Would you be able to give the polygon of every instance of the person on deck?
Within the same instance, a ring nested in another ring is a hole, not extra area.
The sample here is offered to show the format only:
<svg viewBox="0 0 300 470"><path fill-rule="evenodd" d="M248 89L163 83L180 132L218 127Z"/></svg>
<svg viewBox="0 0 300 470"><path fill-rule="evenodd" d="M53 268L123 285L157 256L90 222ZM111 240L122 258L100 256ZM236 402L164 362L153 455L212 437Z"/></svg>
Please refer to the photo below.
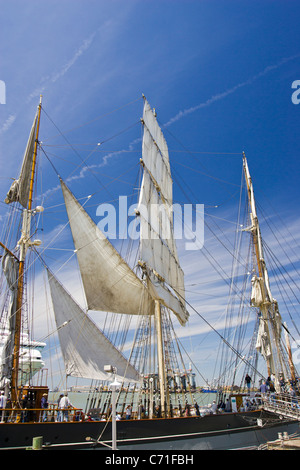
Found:
<svg viewBox="0 0 300 470"><path fill-rule="evenodd" d="M61 398L59 405L59 409L60 408L62 412L62 416L61 420L64 421L68 421L68 410L70 407L74 408L69 399L67 393Z"/></svg>
<svg viewBox="0 0 300 470"><path fill-rule="evenodd" d="M226 412L230 412L232 411L231 408L231 404L229 399L227 399L226 402L224 411Z"/></svg>
<svg viewBox="0 0 300 470"><path fill-rule="evenodd" d="M265 381L261 384L260 389L260 391L263 397L264 396L265 396L268 390L268 388Z"/></svg>
<svg viewBox="0 0 300 470"><path fill-rule="evenodd" d="M282 393L284 394L286 392L285 385L285 381L282 375L280 375L280 382L279 380L281 392Z"/></svg>
<svg viewBox="0 0 300 470"><path fill-rule="evenodd" d="M211 410L213 414L217 414L217 411L218 407L215 400L214 402L213 400L213 403L211 409Z"/></svg>
<svg viewBox="0 0 300 470"><path fill-rule="evenodd" d="M27 411L28 403L28 397L27 395L23 395L22 400L22 409L26 411L22 411L21 416L21 421L23 422L27 422L28 420L28 415Z"/></svg>
<svg viewBox="0 0 300 470"><path fill-rule="evenodd" d="M49 405L48 402L47 398L47 394L45 393L44 393L41 400L41 408L44 409L42 417L43 422L47 421L47 409Z"/></svg>
<svg viewBox="0 0 300 470"><path fill-rule="evenodd" d="M250 376L247 374L246 373L245 380L248 391L250 391L251 384L251 380L252 380Z"/></svg>
<svg viewBox="0 0 300 470"><path fill-rule="evenodd" d="M61 422L62 420L62 411L60 411L60 401L63 397L65 395L61 394L60 395L57 401L57 422Z"/></svg>
<svg viewBox="0 0 300 470"><path fill-rule="evenodd" d="M128 405L126 409L126 420L127 420L131 419L132 409L131 405Z"/></svg>
<svg viewBox="0 0 300 470"><path fill-rule="evenodd" d="M1 413L1 422L4 422L5 414L5 410L7 402L7 398L4 392L5 391L1 391L0 400L0 409L2 410Z"/></svg>

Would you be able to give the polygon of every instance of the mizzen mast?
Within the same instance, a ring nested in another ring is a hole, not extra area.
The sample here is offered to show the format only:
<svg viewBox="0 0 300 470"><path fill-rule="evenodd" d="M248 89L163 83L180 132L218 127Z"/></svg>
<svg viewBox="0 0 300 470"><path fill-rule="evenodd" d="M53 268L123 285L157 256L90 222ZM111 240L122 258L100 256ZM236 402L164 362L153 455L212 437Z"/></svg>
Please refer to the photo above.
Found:
<svg viewBox="0 0 300 470"><path fill-rule="evenodd" d="M267 363L268 375L270 378L274 374L276 391L280 391L279 381L286 371L286 367L284 362L280 344L281 340L282 322L277 302L273 297L270 288L268 272L264 257L261 233L258 219L256 209L253 186L245 154L243 152L243 166L247 188L250 211L250 226L247 230L251 232L257 265L258 275L252 276L252 286L251 305L260 309L260 320L256 348L260 351Z"/></svg>

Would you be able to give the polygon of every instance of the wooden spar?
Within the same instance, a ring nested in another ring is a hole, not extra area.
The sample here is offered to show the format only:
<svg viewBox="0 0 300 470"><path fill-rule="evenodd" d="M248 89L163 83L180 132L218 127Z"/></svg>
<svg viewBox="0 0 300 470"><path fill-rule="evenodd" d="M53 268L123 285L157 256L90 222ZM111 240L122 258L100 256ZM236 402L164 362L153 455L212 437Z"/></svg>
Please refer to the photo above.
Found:
<svg viewBox="0 0 300 470"><path fill-rule="evenodd" d="M14 258L15 258L16 261L19 261L19 259L1 242L0 241L0 246L11 256Z"/></svg>
<svg viewBox="0 0 300 470"><path fill-rule="evenodd" d="M17 290L17 297L15 319L14 345L13 354L11 384L11 399L13 406L19 406L18 387L19 365L20 347L22 316L23 290L24 286L24 269L27 245L28 240L30 237L30 223L32 203L34 179L35 172L38 141L42 97L40 97L40 102L38 108L38 116L35 142L32 166L31 173L29 194L28 209L23 210L23 217L22 236L20 242L20 255Z"/></svg>
<svg viewBox="0 0 300 470"><path fill-rule="evenodd" d="M32 167L30 181L29 197L28 206L28 210L32 209L33 189L34 183L34 179L36 164L37 151L40 121L41 108L42 100L42 94L40 97L40 102L38 108L38 116L36 132L36 136L34 148L33 157Z"/></svg>

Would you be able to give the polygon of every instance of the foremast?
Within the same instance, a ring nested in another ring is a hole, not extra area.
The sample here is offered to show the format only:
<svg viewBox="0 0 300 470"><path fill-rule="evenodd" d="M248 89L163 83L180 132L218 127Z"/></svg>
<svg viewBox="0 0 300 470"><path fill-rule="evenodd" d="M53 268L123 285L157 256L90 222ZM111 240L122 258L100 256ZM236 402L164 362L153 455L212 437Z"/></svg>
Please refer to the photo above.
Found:
<svg viewBox="0 0 300 470"><path fill-rule="evenodd" d="M277 302L273 297L271 292L267 267L265 261L261 234L259 222L257 214L253 186L245 154L243 152L243 165L248 195L248 199L250 210L250 227L246 229L251 232L255 253L258 275L252 276L252 285L251 302L252 306L259 308L260 314L259 320L260 320L256 347L262 354L266 362L269 377L275 377L275 388L278 393L280 390L280 379L284 377L284 372L287 373L281 348L281 341L282 321ZM293 376L294 367L292 365L291 370L291 375Z"/></svg>
<svg viewBox="0 0 300 470"><path fill-rule="evenodd" d="M19 365L20 353L21 330L22 324L22 313L24 286L24 278L26 254L29 246L40 244L38 241L31 241L31 225L32 209L33 193L36 165L40 119L42 103L42 98L41 96L38 108L25 154L23 163L22 170L27 166L27 171L21 172L16 193L12 196L10 200L6 200L7 203L14 201L19 201L24 207L21 233L21 237L18 242L19 250L19 262L17 288L17 299L15 317L15 322L11 380L11 399L13 406L18 406L19 401L18 392ZM29 173L29 183L22 181L28 178ZM22 194L22 185L26 188ZM33 145L33 155L30 155Z"/></svg>

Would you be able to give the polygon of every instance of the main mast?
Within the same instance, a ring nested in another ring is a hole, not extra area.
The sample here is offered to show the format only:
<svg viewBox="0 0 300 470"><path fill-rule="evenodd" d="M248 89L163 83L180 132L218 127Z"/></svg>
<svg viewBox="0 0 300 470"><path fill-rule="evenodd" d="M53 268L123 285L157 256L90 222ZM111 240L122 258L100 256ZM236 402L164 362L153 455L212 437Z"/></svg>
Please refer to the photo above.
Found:
<svg viewBox="0 0 300 470"><path fill-rule="evenodd" d="M20 347L21 334L22 316L23 292L24 290L24 271L26 255L28 247L36 243L30 241L30 234L32 210L33 190L36 164L40 119L42 101L42 97L40 97L40 102L38 108L36 130L35 136L33 156L30 175L29 191L28 204L28 208L24 208L23 212L22 233L21 237L18 243L20 251L17 291L17 298L14 339L13 358L12 364L11 387L11 400L15 406L18 402L18 385L19 369Z"/></svg>
<svg viewBox="0 0 300 470"><path fill-rule="evenodd" d="M155 299L155 307L154 312L155 324L158 368L159 388L160 394L161 416L166 418L166 373L165 356L163 342L163 333L162 308L160 299ZM141 164L144 171L148 171L149 176L154 189L160 194L161 189L154 177L148 169L145 169L144 159L141 159ZM143 118L141 121L144 127L144 135L148 131L151 143L157 150L160 155L162 154L155 139L151 132L146 127L145 129L146 124ZM143 266L144 273L146 274L148 286L151 290L151 279L145 264ZM156 119L155 112L151 110L151 112ZM152 199L149 193L149 203ZM147 209L151 211L150 203ZM143 96L145 103L147 99ZM141 215L139 211L137 215ZM163 198L163 195L159 195Z"/></svg>
<svg viewBox="0 0 300 470"><path fill-rule="evenodd" d="M156 337L161 410L162 416L166 416L168 409L168 399L167 376L163 334L163 308L167 307L176 315L181 325L185 324L188 318L188 313L185 308L184 275L179 262L173 228L173 200L172 181L167 143L156 118L156 114L143 95L144 101L144 108L142 122L144 131L143 135L142 156L141 163L143 170L143 176L137 214L140 218L140 259L139 264L147 281L147 288L155 303L154 313L155 317Z"/></svg>
<svg viewBox="0 0 300 470"><path fill-rule="evenodd" d="M89 217L62 180L61 183L62 189L69 220L89 311L94 310L135 315L155 316L159 371L161 414L166 414L168 395L164 335L164 308L171 310L183 326L187 322L189 315L185 307L184 274L179 262L174 236L172 182L167 144L156 120L156 116L144 96L144 105L142 122L144 131L143 136L141 165L143 169L143 177L136 215L140 221L140 259L138 263L143 272L142 278L138 277L108 240L106 236Z"/></svg>

